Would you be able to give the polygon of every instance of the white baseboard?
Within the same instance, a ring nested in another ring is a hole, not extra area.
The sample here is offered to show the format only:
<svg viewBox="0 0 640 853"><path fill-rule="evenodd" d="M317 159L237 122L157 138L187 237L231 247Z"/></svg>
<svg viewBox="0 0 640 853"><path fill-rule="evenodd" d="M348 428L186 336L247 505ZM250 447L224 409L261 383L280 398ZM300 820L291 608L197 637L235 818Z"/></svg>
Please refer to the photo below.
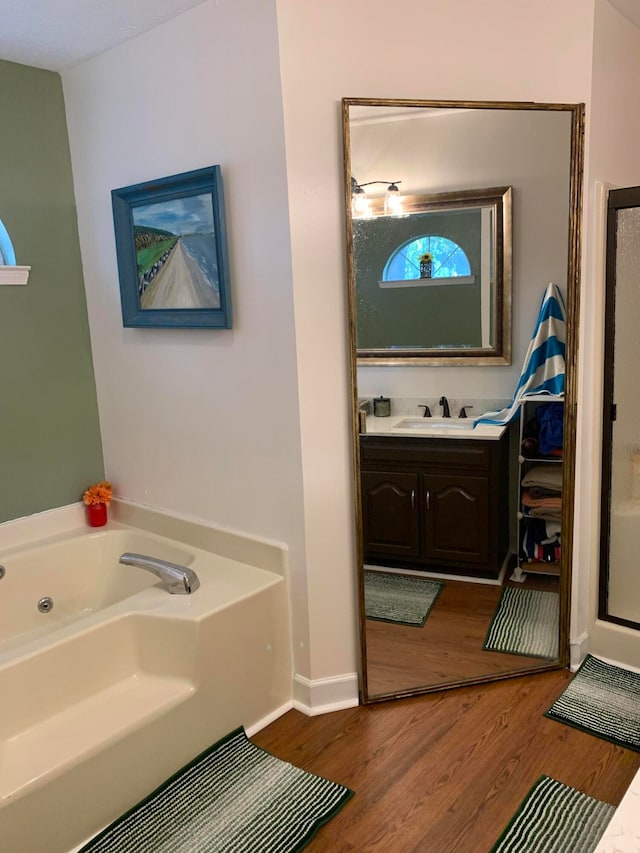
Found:
<svg viewBox="0 0 640 853"><path fill-rule="evenodd" d="M314 716L359 706L358 678L356 673L312 681L300 675L294 675L293 686L294 698L279 707L255 723L244 727L248 737L249 737L266 727L292 709L299 711L307 716Z"/></svg>
<svg viewBox="0 0 640 853"><path fill-rule="evenodd" d="M343 675L324 679L310 680L298 674L294 674L293 689L293 707L300 711L308 716L313 716L359 706L358 677L355 672Z"/></svg>
<svg viewBox="0 0 640 853"><path fill-rule="evenodd" d="M247 726L245 726L245 732L249 738L282 716L294 707L293 701L289 700L278 708L255 723Z"/></svg>
<svg viewBox="0 0 640 853"><path fill-rule="evenodd" d="M589 651L589 634L585 632L578 637L570 641L570 669L573 671L577 670Z"/></svg>

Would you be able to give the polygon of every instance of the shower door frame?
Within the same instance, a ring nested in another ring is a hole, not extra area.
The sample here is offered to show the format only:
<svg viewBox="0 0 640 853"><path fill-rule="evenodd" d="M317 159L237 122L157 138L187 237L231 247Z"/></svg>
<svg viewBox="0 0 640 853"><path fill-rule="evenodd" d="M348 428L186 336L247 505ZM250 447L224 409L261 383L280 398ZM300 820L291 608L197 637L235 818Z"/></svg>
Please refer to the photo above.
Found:
<svg viewBox="0 0 640 853"><path fill-rule="evenodd" d="M602 426L602 468L601 491L600 553L599 574L598 619L638 630L640 630L640 623L608 613L609 562L611 531L611 504L613 433L613 423L616 418L616 405L614 397L615 351L615 312L617 257L617 217L619 211L631 208L640 208L640 186L610 190L607 205L606 252L604 332L604 372Z"/></svg>

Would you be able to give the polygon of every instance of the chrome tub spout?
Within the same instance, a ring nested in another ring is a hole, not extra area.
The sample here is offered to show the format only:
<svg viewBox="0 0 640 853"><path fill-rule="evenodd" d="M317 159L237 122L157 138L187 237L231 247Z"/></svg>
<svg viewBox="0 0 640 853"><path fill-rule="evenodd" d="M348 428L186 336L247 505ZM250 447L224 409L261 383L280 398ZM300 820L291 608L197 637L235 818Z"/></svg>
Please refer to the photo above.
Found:
<svg viewBox="0 0 640 853"><path fill-rule="evenodd" d="M142 568L154 574L164 582L169 592L173 594L190 594L196 591L200 585L199 579L194 571L187 567L144 555L135 553L126 552L121 555L119 562L123 564Z"/></svg>

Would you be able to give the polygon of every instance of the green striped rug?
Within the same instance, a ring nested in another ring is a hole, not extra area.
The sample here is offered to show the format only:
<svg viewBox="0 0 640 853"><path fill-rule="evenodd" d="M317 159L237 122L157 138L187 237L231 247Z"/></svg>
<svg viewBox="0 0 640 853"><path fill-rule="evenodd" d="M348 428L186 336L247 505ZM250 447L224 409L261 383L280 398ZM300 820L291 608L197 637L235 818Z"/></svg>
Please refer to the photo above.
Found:
<svg viewBox="0 0 640 853"><path fill-rule="evenodd" d="M445 585L441 582L419 577L378 571L364 570L365 609L366 617L374 620L391 622L420 627L424 625L431 609Z"/></svg>
<svg viewBox="0 0 640 853"><path fill-rule="evenodd" d="M267 753L248 740L243 728L239 728L208 749L167 781L149 796L83 847L80 853L187 853L289 853L302 850L321 826L336 814L354 793L347 788L302 770Z"/></svg>
<svg viewBox="0 0 640 853"><path fill-rule="evenodd" d="M558 655L559 621L559 597L557 593L512 587L504 587L483 647L484 650L551 659L556 659Z"/></svg>
<svg viewBox="0 0 640 853"><path fill-rule="evenodd" d="M640 752L640 674L607 663L588 654L581 666L565 690L544 715L550 718L574 727L632 750Z"/></svg>
<svg viewBox="0 0 640 853"><path fill-rule="evenodd" d="M573 788L543 775L531 790L490 853L562 853L593 853L615 810L613 806L591 797Z"/></svg>

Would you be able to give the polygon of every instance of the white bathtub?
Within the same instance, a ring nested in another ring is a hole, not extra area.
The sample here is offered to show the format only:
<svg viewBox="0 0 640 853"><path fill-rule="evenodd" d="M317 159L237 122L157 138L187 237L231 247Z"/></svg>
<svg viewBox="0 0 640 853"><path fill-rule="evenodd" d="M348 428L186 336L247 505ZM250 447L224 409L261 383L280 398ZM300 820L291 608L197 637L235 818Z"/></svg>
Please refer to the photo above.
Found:
<svg viewBox="0 0 640 853"><path fill-rule="evenodd" d="M188 549L139 531L118 529L89 533L82 532L48 540L35 545L13 549L0 555L0 563L6 571L0 589L0 654L31 639L53 633L56 629L103 609L157 583L158 579L149 573L118 564L119 556L126 551L140 552L185 565L191 565L194 555ZM52 598L53 608L48 612L39 612L38 601L44 597Z"/></svg>
<svg viewBox="0 0 640 853"><path fill-rule="evenodd" d="M121 814L207 746L240 724L249 728L278 714L291 700L292 673L287 595L282 556L276 547L230 535L154 513L136 510L132 520L147 522L148 530L113 520L99 532L80 527L34 542L3 548L0 529L0 563L6 570L0 585L0 694L2 701L0 736L0 850L6 853L66 853ZM139 568L118 564L122 552L134 551L189 566L199 576L201 587L191 595L170 595L155 576ZM45 596L54 600L51 612L40 613L36 604ZM158 535L159 528L181 534L181 540ZM245 553L254 565L232 558Z"/></svg>

